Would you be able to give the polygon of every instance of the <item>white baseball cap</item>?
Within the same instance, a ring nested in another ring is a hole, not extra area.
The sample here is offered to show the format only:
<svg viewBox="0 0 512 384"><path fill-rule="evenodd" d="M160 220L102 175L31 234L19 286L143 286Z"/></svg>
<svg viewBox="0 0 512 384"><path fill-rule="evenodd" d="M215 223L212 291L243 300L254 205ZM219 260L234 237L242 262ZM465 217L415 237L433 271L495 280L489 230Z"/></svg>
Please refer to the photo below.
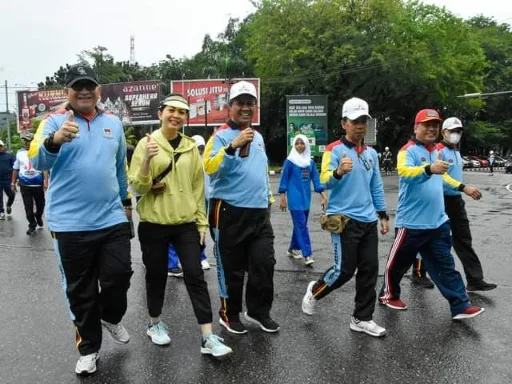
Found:
<svg viewBox="0 0 512 384"><path fill-rule="evenodd" d="M461 120L455 117L452 117L448 118L443 122L442 127L443 130L452 130L458 128L463 128L463 124L462 124Z"/></svg>
<svg viewBox="0 0 512 384"><path fill-rule="evenodd" d="M0 141L0 146L5 146L4 142L1 140Z"/></svg>
<svg viewBox="0 0 512 384"><path fill-rule="evenodd" d="M231 86L229 97L229 101L231 101L241 95L247 94L253 96L256 100L257 98L257 93L256 88L252 83L245 81L239 81Z"/></svg>
<svg viewBox="0 0 512 384"><path fill-rule="evenodd" d="M494 152L492 150L488 153L490 154L494 154Z"/></svg>
<svg viewBox="0 0 512 384"><path fill-rule="evenodd" d="M343 104L342 113L342 118L347 118L351 120L355 120L362 116L372 117L369 114L369 107L367 102L361 99L357 98L352 98L348 100Z"/></svg>
<svg viewBox="0 0 512 384"><path fill-rule="evenodd" d="M205 142L204 138L200 135L195 135L191 138L195 141L196 145L196 147L203 146L205 146Z"/></svg>

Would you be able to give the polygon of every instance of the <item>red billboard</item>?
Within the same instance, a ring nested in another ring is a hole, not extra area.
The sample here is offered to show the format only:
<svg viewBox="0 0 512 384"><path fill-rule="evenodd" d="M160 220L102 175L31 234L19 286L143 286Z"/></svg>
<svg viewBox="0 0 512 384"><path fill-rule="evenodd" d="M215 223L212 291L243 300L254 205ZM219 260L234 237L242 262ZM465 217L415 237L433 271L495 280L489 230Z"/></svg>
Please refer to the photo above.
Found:
<svg viewBox="0 0 512 384"><path fill-rule="evenodd" d="M23 130L32 128L32 118L41 119L46 114L58 109L67 99L67 97L64 89L56 89L54 90L30 91L18 91L17 95L18 109L19 129Z"/></svg>
<svg viewBox="0 0 512 384"><path fill-rule="evenodd" d="M255 85L258 96L258 102L253 119L252 125L260 126L260 79L254 78L248 79L233 79L229 81L221 79L181 80L176 80L171 82L171 93L181 93L188 100L190 105L189 126L217 126L228 121L228 97L230 86L235 83L242 80L247 81Z"/></svg>
<svg viewBox="0 0 512 384"><path fill-rule="evenodd" d="M101 86L101 97L97 105L102 109L109 111L118 116L125 125L136 125L159 124L158 109L160 98L160 81L140 81L138 82L133 82L106 84ZM17 96L18 104L19 128L23 130L32 128L32 119L42 119L43 116L54 111L66 103L67 98L65 89L56 89L54 90L26 91L19 91Z"/></svg>

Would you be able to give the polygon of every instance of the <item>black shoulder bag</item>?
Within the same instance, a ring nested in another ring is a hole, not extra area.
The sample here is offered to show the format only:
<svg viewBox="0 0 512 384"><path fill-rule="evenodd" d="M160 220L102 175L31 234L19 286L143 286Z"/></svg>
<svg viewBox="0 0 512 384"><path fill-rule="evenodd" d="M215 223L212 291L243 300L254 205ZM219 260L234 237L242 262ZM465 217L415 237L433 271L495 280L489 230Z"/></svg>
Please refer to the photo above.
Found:
<svg viewBox="0 0 512 384"><path fill-rule="evenodd" d="M160 173L157 177L153 179L152 184L151 191L155 194L160 194L166 190L166 184L162 181L165 177L169 173L172 171L173 167L173 163L176 163L181 155L181 153L178 153L174 155L174 162L172 160L165 170Z"/></svg>

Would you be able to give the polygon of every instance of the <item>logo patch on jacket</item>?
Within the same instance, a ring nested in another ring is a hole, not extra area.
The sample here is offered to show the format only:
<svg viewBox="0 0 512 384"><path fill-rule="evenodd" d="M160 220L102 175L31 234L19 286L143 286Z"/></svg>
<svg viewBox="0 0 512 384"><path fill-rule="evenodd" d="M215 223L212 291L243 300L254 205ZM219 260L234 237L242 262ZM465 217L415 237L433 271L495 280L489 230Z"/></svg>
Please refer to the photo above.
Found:
<svg viewBox="0 0 512 384"><path fill-rule="evenodd" d="M111 137L112 133L112 132L111 128L105 128L103 129L104 133L104 136L109 137Z"/></svg>
<svg viewBox="0 0 512 384"><path fill-rule="evenodd" d="M421 157L420 160L422 162L426 162L426 158L425 157Z"/></svg>

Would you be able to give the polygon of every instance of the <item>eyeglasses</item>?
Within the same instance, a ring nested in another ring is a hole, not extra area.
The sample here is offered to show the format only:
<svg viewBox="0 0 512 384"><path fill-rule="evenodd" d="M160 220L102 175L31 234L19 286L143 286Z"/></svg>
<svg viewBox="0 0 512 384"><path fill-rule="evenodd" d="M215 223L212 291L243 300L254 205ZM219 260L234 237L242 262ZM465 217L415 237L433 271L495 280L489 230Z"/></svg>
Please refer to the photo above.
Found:
<svg viewBox="0 0 512 384"><path fill-rule="evenodd" d="M88 91L93 91L97 88L97 84L94 83L89 81L79 81L75 83L70 87L76 92L79 92L85 89Z"/></svg>
<svg viewBox="0 0 512 384"><path fill-rule="evenodd" d="M366 170L370 170L371 168L371 167L368 161L364 156L360 155L358 155L359 162L364 166Z"/></svg>

